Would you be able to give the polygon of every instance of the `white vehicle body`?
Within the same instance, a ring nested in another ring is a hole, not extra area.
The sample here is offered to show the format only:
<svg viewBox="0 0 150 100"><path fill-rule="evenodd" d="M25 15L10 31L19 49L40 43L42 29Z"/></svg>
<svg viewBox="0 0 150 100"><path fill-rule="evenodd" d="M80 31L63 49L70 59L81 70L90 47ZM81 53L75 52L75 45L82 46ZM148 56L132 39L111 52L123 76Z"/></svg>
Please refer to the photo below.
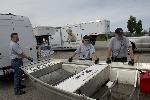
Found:
<svg viewBox="0 0 150 100"><path fill-rule="evenodd" d="M132 46L135 46L135 50L144 51L149 51L150 49L150 36L143 36L139 37L129 37L130 42L131 40Z"/></svg>
<svg viewBox="0 0 150 100"><path fill-rule="evenodd" d="M51 34L51 37L49 37L49 41L51 46L54 50L57 49L55 50L71 49L76 49L76 47L80 45L82 42L82 40L83 36L88 35L88 36L91 35L109 34L110 34L110 21L106 20L98 21L100 20L93 22L82 23L73 25L69 25L55 28L55 33L54 30L50 30L53 32L50 32L55 34ZM68 39L68 34L67 30L70 29L72 30L72 32L76 38L76 41L72 42L68 42L67 37ZM35 31L37 32L36 34L40 35L44 35L48 32L42 31Z"/></svg>
<svg viewBox="0 0 150 100"><path fill-rule="evenodd" d="M0 71L0 75L3 75L4 74L2 69L11 65L10 53L9 52L10 36L11 33L18 33L20 39L19 43L23 50L26 55L27 53L27 55L32 57L35 61L37 59L36 46L36 42L34 37L33 36L33 32L31 24L28 18L24 16L15 15L9 14L0 14L0 66L1 70ZM28 63L28 60L24 60L24 63Z"/></svg>
<svg viewBox="0 0 150 100"><path fill-rule="evenodd" d="M54 27L44 26L38 26L33 29L34 31L34 35L36 39L37 44L39 48L38 49L39 58L42 58L47 57L54 53L54 52L51 47L51 45L49 41L50 38L51 40L53 34L54 36L55 33L55 28Z"/></svg>
<svg viewBox="0 0 150 100"><path fill-rule="evenodd" d="M55 33L55 28L54 27L44 26L38 26L33 29L34 30L34 34L35 36L48 35L54 35Z"/></svg>

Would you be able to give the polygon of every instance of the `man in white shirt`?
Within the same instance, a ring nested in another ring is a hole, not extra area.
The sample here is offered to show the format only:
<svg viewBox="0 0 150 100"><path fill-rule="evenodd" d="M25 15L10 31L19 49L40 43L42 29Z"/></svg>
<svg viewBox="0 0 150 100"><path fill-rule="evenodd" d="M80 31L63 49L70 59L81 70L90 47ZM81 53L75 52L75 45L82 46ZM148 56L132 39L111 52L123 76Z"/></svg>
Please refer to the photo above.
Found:
<svg viewBox="0 0 150 100"><path fill-rule="evenodd" d="M21 71L22 72L20 67L23 66L23 62L22 59L25 58L31 61L33 61L32 58L26 56L23 52L19 44L18 43L19 40L18 33L12 33L11 36L11 40L9 50L10 48L10 55L11 61L11 65L14 70L14 89L15 95L21 95L25 93L25 91L20 90L26 87L25 85L21 85L21 73L22 75Z"/></svg>
<svg viewBox="0 0 150 100"><path fill-rule="evenodd" d="M95 53L95 49L93 45L91 44L90 43L89 38L86 34L83 38L83 42L82 40L83 43L77 48L75 52L72 56L72 57L69 58L68 61L71 62L74 56L77 54L79 55L80 60L93 60L91 59L92 57L95 61L95 65L96 64L99 62L99 58L97 57Z"/></svg>

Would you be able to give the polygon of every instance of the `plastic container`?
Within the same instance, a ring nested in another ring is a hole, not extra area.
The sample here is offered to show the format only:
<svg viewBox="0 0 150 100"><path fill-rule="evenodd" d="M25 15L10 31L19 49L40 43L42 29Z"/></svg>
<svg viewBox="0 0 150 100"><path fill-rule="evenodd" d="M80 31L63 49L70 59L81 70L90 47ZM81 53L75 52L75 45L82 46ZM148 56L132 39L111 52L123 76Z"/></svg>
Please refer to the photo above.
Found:
<svg viewBox="0 0 150 100"><path fill-rule="evenodd" d="M150 71L149 71L145 72L145 73L140 75L140 91L144 93L150 93Z"/></svg>

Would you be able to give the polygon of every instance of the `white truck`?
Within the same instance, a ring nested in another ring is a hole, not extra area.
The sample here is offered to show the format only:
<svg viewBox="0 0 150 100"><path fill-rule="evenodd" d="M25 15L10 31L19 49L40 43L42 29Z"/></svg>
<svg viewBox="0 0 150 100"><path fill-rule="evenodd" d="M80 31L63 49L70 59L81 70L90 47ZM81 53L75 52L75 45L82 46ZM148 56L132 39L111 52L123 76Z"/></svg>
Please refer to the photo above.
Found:
<svg viewBox="0 0 150 100"><path fill-rule="evenodd" d="M30 56L35 60L37 59L36 44L35 38L33 36L33 31L32 26L28 18L24 16L14 15L10 13L8 14L0 14L0 75L3 75L8 73L6 72L10 72L11 64L11 62L9 52L10 35L12 33L18 33L19 35L20 40L19 43L25 53L26 54ZM24 63L28 63L28 60L24 60Z"/></svg>
<svg viewBox="0 0 150 100"><path fill-rule="evenodd" d="M54 32L54 27L51 27L51 28L50 32L51 30L50 37L49 34L47 35L48 32L45 31L47 27L46 26L44 31L44 25L43 27L43 31L34 31L36 36L45 36L45 35L49 36L49 40L48 38L49 43L54 50L61 50L76 49L77 46L81 43L82 43L82 40L83 36L87 35L93 37L91 38L95 43L97 35L104 34L108 35L109 33L110 35L110 21L106 20L101 20L103 21L98 20L96 21L92 21L85 23L86 22L74 25L69 25L60 27L56 27ZM39 27L35 27L34 30L38 30L42 27L41 26Z"/></svg>

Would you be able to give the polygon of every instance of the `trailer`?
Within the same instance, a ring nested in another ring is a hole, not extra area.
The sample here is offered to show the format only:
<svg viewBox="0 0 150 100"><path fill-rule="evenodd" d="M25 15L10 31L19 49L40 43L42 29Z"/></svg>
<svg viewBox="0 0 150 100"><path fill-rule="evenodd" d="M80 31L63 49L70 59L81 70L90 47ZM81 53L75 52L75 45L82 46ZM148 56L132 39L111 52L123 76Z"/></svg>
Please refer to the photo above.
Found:
<svg viewBox="0 0 150 100"><path fill-rule="evenodd" d="M78 47L82 42L82 38L86 35L90 36L90 39L93 45L95 44L96 38L98 35L105 34L107 36L109 33L110 35L110 21L106 20L101 20L103 21L98 20L96 21L92 21L85 23L86 22L82 23L73 25L69 25L60 27L55 27L55 32L54 30L50 30L52 34L46 36L50 37L49 38L49 43L54 50L61 50L76 49L76 47ZM41 36L46 35L47 33L47 32L43 30L44 31L36 31L36 35L37 34ZM35 27L35 29L41 28L39 27ZM44 27L42 28L48 28L46 27L42 26Z"/></svg>
<svg viewBox="0 0 150 100"><path fill-rule="evenodd" d="M37 44L38 58L41 59L39 58L44 58L49 56L55 52L53 51L51 46L50 39L52 39L52 35L56 34L55 33L55 28L54 27L44 26L38 26L34 28L33 29L34 33L33 33L36 40Z"/></svg>
<svg viewBox="0 0 150 100"><path fill-rule="evenodd" d="M29 19L28 18L28 17L18 15L14 15L10 13L8 14L0 14L0 75L3 75L8 73L13 70L10 70L11 66L10 67L11 63L11 60L9 55L9 51L10 35L12 33L18 33L20 39L19 44L20 44L22 48L25 53L26 54L30 56L35 60L37 59L36 44L35 38L33 37L33 33L32 26ZM28 60L24 60L24 63L28 63Z"/></svg>
<svg viewBox="0 0 150 100"><path fill-rule="evenodd" d="M113 63L109 65L102 61L101 60L99 64L94 64L94 62L92 61L84 60L73 60L73 62L68 62L67 59L48 59L41 61L32 63L25 66L22 66L22 70L28 75L34 85L47 100L140 100L139 97L140 90L138 89L140 83L139 80L140 74L137 70L150 70L150 63L137 63L133 66L128 65L127 63L113 62Z"/></svg>

